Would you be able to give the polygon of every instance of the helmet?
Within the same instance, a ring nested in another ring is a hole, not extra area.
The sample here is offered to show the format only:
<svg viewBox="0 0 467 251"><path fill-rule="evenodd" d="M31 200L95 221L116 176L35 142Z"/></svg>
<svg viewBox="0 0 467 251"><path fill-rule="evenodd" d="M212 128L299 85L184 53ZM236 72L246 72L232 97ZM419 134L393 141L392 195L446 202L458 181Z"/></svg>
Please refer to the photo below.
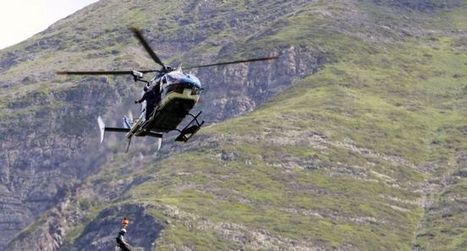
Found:
<svg viewBox="0 0 467 251"><path fill-rule="evenodd" d="M145 91L143 92L147 92L149 90L148 86L144 86L143 90Z"/></svg>

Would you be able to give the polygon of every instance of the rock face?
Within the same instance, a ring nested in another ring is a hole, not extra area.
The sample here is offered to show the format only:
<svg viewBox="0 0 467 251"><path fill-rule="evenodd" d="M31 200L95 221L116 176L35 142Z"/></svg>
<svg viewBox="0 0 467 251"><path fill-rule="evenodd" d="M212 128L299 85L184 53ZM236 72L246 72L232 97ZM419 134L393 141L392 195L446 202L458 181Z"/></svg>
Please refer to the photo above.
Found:
<svg viewBox="0 0 467 251"><path fill-rule="evenodd" d="M155 241L164 227L164 225L149 215L145 213L145 207L140 205L123 205L116 207L108 208L99 213L95 219L89 223L74 243L73 247L63 247L62 250L94 250L99 251L112 250L115 246L115 239L119 231L118 224L124 216L131 220L128 228L128 234L124 237L131 245L134 248L143 248L143 250L152 250L156 248Z"/></svg>
<svg viewBox="0 0 467 251"><path fill-rule="evenodd" d="M211 116L210 119L221 120L250 112L263 103L269 98L278 93L285 90L291 85L293 80L299 79L316 72L325 64L326 58L324 54L318 51L312 51L306 48L298 48L292 47L272 53L279 56L278 60L267 62L223 67L219 70L215 69L210 69L200 70L197 75L200 79L204 79L206 83L206 92L203 98L206 102L202 103L201 109Z"/></svg>
<svg viewBox="0 0 467 251"><path fill-rule="evenodd" d="M15 116L23 109L30 109L30 107L42 107L35 111L26 113L7 119L8 123L1 128L2 142L1 174L2 194L2 217L6 217L4 222L8 222L8 227L4 228L2 238L9 239L16 233L27 226L35 218L49 208L56 205L73 187L78 180L88 175L98 165L100 157L99 152L95 150L93 155L83 156L80 149L97 149L96 141L84 138L92 138L93 132L91 131L98 111L94 114L84 110L83 107L103 104L101 92L104 93L103 83L95 82L88 85L86 84L72 88L65 92L59 91L46 94L35 93L9 104L9 111ZM63 107L53 107L52 103L66 103ZM111 93L109 96L116 97L116 93ZM2 242L1 247L7 242Z"/></svg>
<svg viewBox="0 0 467 251"><path fill-rule="evenodd" d="M4 249L9 250L56 250L62 246L64 239L63 239L65 232L62 226L63 226L65 220L63 208L66 203L60 202L56 207L48 211L47 214L43 215L40 219L36 219L34 227L34 231L27 230L22 232L16 237L18 241L11 243Z"/></svg>

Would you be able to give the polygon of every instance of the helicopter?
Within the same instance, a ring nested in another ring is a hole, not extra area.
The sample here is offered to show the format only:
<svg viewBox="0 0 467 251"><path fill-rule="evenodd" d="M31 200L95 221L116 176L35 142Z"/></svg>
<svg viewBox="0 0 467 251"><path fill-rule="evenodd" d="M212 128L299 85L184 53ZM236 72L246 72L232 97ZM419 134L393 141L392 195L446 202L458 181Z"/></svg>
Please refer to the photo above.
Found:
<svg viewBox="0 0 467 251"><path fill-rule="evenodd" d="M153 61L161 67L160 69L140 70L85 71L58 71L57 74L62 75L132 75L134 82L142 82L146 84L145 89L145 94L151 92L156 96L157 102L143 102L141 115L134 121L131 113L127 116L123 116L123 127L107 127L100 116L97 118L100 132L100 143L103 142L105 132L116 132L125 133L128 140L127 152L130 146L133 136L141 137L148 136L158 138L157 151L161 148L161 140L164 134L173 131L178 131L178 135L174 140L180 142L187 142L192 136L196 134L204 123L204 120L199 120L202 110L195 114L189 113L198 102L203 91L200 80L193 74L183 72L180 66L177 68L173 68L165 64L161 60L150 46L140 29L131 26L130 30L134 36L144 48ZM273 60L279 57L277 56L266 57L199 65L185 67L186 70L191 69L252 62L258 61ZM182 122L187 117L192 118L182 129L178 128ZM143 76L148 73L154 73L153 77L147 80ZM138 101L143 101L144 97ZM135 103L141 103L136 100Z"/></svg>

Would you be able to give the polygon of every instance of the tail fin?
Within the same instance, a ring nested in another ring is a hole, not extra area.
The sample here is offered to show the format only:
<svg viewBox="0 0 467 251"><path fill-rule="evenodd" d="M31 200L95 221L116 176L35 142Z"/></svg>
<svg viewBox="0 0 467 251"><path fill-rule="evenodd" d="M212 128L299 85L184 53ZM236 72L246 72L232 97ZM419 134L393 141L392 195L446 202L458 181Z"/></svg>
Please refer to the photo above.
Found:
<svg viewBox="0 0 467 251"><path fill-rule="evenodd" d="M99 115L98 117L98 122L100 133L100 143L102 143L104 138L105 130L105 124L101 117Z"/></svg>
<svg viewBox="0 0 467 251"><path fill-rule="evenodd" d="M162 142L162 138L157 138L156 141L156 152L158 152L160 150Z"/></svg>

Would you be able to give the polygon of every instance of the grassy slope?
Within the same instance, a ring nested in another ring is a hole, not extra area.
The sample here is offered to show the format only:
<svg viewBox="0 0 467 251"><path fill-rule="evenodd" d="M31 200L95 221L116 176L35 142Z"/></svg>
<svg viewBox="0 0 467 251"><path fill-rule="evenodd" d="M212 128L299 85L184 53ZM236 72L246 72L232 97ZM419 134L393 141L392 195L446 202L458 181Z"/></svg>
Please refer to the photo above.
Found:
<svg viewBox="0 0 467 251"><path fill-rule="evenodd" d="M245 41L261 47L269 44L294 43L311 45L327 52L337 60L319 73L297 82L294 87L249 115L206 128L202 133L204 141L198 150L176 155L148 167L138 175L153 175L152 179L129 191L123 201L142 202L176 208L180 213L175 216L154 210L154 216L169 220L171 224L158 242L159 247L187 246L199 249L237 247L243 242L253 246L261 232L273 236L271 243L278 246L290 246L292 242L299 246L352 247L369 250L380 249L409 249L415 244L426 248L447 247L454 249L461 247L465 230L442 232L452 224L441 226L424 223L426 215L422 206L427 194L421 190L439 175L452 173L460 167L455 164L455 156L466 149L465 133L466 119L466 87L467 55L464 47L457 46L459 39L455 33L444 32L446 23L431 23L439 32L403 38L394 30L388 34L389 41L364 39L340 22L345 20L347 12L358 11L355 6L338 5L326 6L321 4L283 20L287 28L279 29L274 35L258 41ZM465 194L465 177L439 194L430 194L437 204L449 192ZM459 30L466 20L456 11L438 14L457 20ZM465 227L465 214L460 211L449 221ZM441 168L428 172L421 166L435 161L441 162ZM381 14L376 7L366 3L362 8L371 13ZM397 24L404 21L388 14L387 18ZM327 22L328 14L345 19ZM421 232L433 232L432 238L417 236Z"/></svg>

